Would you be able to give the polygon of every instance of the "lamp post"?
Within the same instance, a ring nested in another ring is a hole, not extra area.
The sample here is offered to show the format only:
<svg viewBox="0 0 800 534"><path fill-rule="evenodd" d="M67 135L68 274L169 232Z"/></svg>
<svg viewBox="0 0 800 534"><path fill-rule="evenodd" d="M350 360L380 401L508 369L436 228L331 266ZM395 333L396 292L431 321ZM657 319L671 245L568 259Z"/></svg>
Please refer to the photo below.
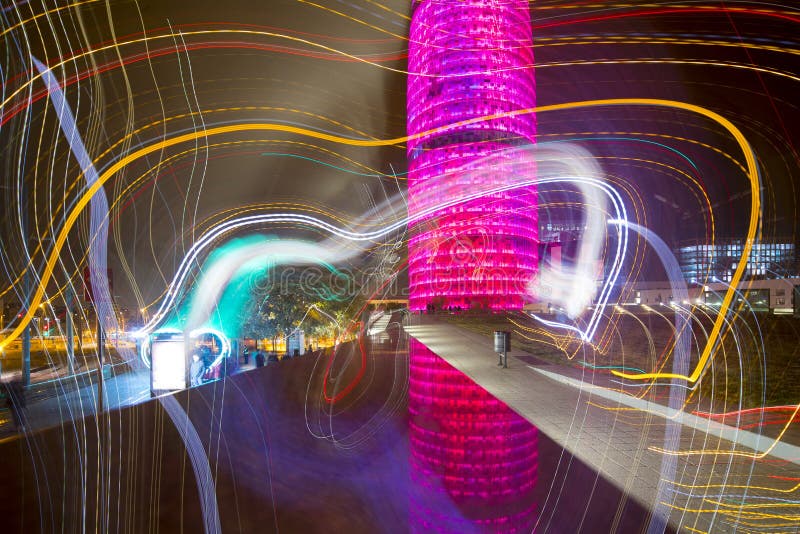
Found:
<svg viewBox="0 0 800 534"><path fill-rule="evenodd" d="M23 331L21 363L22 371L22 384L25 389L30 386L31 370L30 352L31 346L31 327L30 322L25 327ZM22 180L20 191L18 206L22 213L21 228L21 236L23 240L23 245L26 250L28 249L28 228L29 210L27 205L23 207L23 201L28 198L27 187L28 180ZM31 269L30 266L24 270L23 281L23 292L22 307L27 312L29 311L32 289Z"/></svg>
<svg viewBox="0 0 800 534"><path fill-rule="evenodd" d="M71 285L66 289L65 302L66 337L66 351L68 367L70 374L74 374L75 370L74 359L74 341L73 337L74 333L73 322L73 300L74 295Z"/></svg>
<svg viewBox="0 0 800 534"><path fill-rule="evenodd" d="M44 342L43 333L45 321L43 320L45 319L44 315L45 313L44 308L46 303L40 303L39 306L39 311L40 315L38 323L38 329L40 344L40 349L44 350Z"/></svg>

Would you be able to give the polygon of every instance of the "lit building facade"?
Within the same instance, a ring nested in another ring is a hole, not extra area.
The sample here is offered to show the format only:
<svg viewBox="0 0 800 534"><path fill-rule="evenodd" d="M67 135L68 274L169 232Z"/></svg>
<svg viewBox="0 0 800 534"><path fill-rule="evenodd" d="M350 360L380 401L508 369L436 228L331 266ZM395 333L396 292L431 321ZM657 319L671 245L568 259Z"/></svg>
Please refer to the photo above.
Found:
<svg viewBox="0 0 800 534"><path fill-rule="evenodd" d="M551 222L540 224L539 231L539 238L541 243L557 243L573 241L578 241L587 228L585 222Z"/></svg>
<svg viewBox="0 0 800 534"><path fill-rule="evenodd" d="M740 240L726 240L713 243L692 243L679 247L675 252L686 282L701 284L718 281L730 282L741 259L744 243ZM795 244L787 241L757 242L752 246L744 276L745 278L776 279L797 276L797 260Z"/></svg>
<svg viewBox="0 0 800 534"><path fill-rule="evenodd" d="M515 156L498 156L503 150L535 142L536 126L534 113L454 124L490 115L535 107L536 92L529 7L527 0L465 0L457 2L414 0L410 31L407 115L409 174L408 197L410 215L409 260L409 306L413 310L450 307L496 309L522 309L528 284L538 267L537 190L533 186L492 193L444 207L438 207L455 199L508 185ZM490 168L480 163L490 156L494 157ZM534 164L529 164L531 177L535 172Z"/></svg>

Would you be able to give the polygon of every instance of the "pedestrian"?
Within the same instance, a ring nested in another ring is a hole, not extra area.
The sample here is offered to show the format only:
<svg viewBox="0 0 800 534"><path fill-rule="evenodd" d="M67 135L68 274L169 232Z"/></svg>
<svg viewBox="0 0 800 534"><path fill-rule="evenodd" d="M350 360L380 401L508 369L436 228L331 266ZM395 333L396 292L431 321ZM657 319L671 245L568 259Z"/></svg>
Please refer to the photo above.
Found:
<svg viewBox="0 0 800 534"><path fill-rule="evenodd" d="M255 363L257 368L263 367L265 364L265 358L263 353L260 350L256 352L255 359Z"/></svg>
<svg viewBox="0 0 800 534"><path fill-rule="evenodd" d="M245 347L243 353L243 359L244 365L248 365L250 356L248 347Z"/></svg>
<svg viewBox="0 0 800 534"><path fill-rule="evenodd" d="M25 422L24 409L26 405L25 394L25 390L22 382L18 381L5 382L6 405L11 414L16 430L20 432L25 432Z"/></svg>
<svg viewBox="0 0 800 534"><path fill-rule="evenodd" d="M201 345L199 349L200 355L204 368L208 368L213 363L214 359L211 348L205 345Z"/></svg>
<svg viewBox="0 0 800 534"><path fill-rule="evenodd" d="M202 377L205 370L205 366L199 354L196 352L192 354L192 362L190 366L190 378L192 387L202 385Z"/></svg>

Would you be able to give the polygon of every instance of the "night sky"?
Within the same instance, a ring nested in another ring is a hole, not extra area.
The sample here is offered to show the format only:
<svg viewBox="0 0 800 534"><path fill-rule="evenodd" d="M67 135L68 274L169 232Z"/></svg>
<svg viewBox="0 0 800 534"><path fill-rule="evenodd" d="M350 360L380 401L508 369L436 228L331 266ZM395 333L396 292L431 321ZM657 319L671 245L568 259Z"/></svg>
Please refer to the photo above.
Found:
<svg viewBox="0 0 800 534"><path fill-rule="evenodd" d="M405 72L410 4L405 1L233 1L87 2L18 24L44 11L40 2L4 3L2 56L3 110L0 145L2 152L2 285L6 301L18 299L21 283L14 284L27 262L26 241L37 273L44 261L38 243L51 250L50 234L64 222L63 203L75 202L83 183L40 80L32 82L31 54L51 67L63 85L88 151L102 170L129 151L183 133L217 125L256 122L288 124L347 137L386 139L405 135ZM734 2L684 3L652 2L645 8L540 1L531 5L539 105L611 98L658 98L700 105L721 114L740 128L758 156L763 188L762 236L766 240L784 238L797 243L798 153L800 114L797 105L799 12L790 4ZM204 230L236 214L292 209L322 213L338 221L352 220L405 189L405 147L358 148L282 132L252 132L221 135L163 150L128 166L105 185L110 212L109 261L114 270L114 294L133 309L156 302L186 251ZM538 116L539 143L577 141L595 156L609 178L628 192L632 214L673 246L689 238L703 241L744 236L749 215L749 184L741 166L745 160L733 138L718 125L689 111L640 106L615 106L543 113ZM53 293L68 279L79 280L88 241L86 215L72 232L48 292ZM575 218L574 210L556 206L559 194L543 190L540 223ZM262 228L265 233L322 238L304 227Z"/></svg>

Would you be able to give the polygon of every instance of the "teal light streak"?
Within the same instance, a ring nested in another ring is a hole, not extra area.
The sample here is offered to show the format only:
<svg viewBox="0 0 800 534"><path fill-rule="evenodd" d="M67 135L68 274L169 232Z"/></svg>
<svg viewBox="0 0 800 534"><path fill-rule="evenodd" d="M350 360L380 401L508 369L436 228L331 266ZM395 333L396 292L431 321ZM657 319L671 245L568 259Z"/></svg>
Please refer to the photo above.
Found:
<svg viewBox="0 0 800 534"><path fill-rule="evenodd" d="M211 328L219 331L229 338L236 338L240 334L242 315L248 303L257 291L253 283L267 275L270 269L287 262L287 257L296 257L295 252L287 252L285 258L283 253L271 254L253 258L241 265L231 276L220 295L215 309L201 328ZM214 264L236 254L242 249L262 242L281 241L278 237L259 235L252 235L233 239L215 248L204 261L200 270L213 270ZM195 289L191 289L161 326L182 329L193 305L198 296ZM332 288L322 286L311 288L321 300L340 300L346 297L337 295ZM342 272L329 262L313 257L308 257L312 264L320 266L324 270L337 276L347 277L347 273ZM273 283L281 283L280 278L276 278Z"/></svg>

